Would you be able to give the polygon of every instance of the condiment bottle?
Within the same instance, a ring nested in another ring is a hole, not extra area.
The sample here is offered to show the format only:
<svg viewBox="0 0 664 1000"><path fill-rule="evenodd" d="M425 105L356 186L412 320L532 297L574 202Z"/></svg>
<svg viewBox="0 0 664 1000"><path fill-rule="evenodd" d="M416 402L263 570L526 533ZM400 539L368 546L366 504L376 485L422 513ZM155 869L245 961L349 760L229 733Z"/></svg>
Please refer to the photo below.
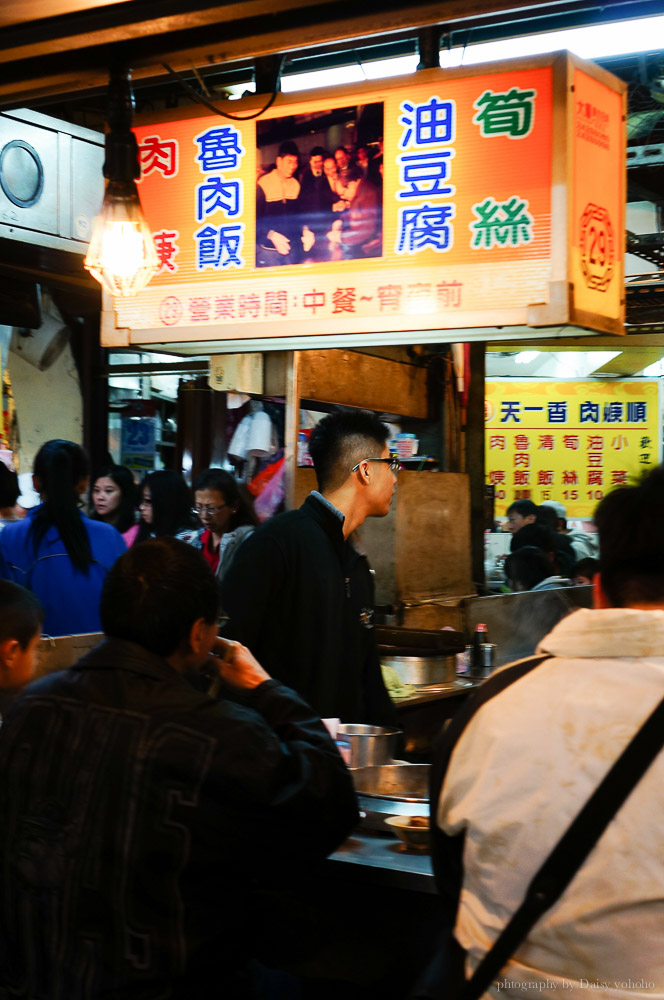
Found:
<svg viewBox="0 0 664 1000"><path fill-rule="evenodd" d="M476 677L483 677L483 666L484 668L481 646L489 642L486 624L478 623L474 632L472 646L472 655L471 674Z"/></svg>

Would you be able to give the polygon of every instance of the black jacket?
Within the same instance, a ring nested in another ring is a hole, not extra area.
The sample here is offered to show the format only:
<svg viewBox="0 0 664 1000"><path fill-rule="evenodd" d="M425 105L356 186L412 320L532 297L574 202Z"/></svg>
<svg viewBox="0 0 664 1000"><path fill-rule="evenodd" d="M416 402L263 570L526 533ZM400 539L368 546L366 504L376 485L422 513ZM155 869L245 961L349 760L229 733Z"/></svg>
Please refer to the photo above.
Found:
<svg viewBox="0 0 664 1000"><path fill-rule="evenodd" d="M34 1000L150 1000L244 996L251 941L251 892L277 870L289 875L332 852L358 822L357 805L350 777L326 730L307 705L277 681L268 681L243 696L209 698L160 658L131 643L109 639L72 668L37 681L13 705L0 731L0 998Z"/></svg>
<svg viewBox="0 0 664 1000"><path fill-rule="evenodd" d="M397 717L382 680L373 624L374 586L367 559L344 539L341 519L311 494L299 509L280 514L259 528L243 545L222 583L222 605L230 620L223 633L246 644L269 673L298 691L322 717L338 717L346 723L394 724Z"/></svg>

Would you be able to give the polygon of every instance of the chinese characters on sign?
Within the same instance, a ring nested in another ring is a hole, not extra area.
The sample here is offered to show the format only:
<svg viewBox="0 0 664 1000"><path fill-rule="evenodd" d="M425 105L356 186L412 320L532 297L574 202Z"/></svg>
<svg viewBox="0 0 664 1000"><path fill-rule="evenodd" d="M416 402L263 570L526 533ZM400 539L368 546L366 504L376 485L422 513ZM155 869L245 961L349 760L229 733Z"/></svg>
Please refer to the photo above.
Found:
<svg viewBox="0 0 664 1000"><path fill-rule="evenodd" d="M451 165L456 152L452 145L456 138L456 102L432 96L419 105L405 100L401 105L402 115L399 120L403 128L397 160L401 185L395 196L399 201L408 200L408 207L399 208L398 238L395 250L397 254L414 254L429 246L437 252L446 252L453 246L454 234L452 222L456 214L455 203L433 204L427 199L449 199L456 193L455 187L448 183L451 175ZM420 204L413 204L412 199L420 199ZM421 150L418 152L403 152L408 150Z"/></svg>
<svg viewBox="0 0 664 1000"><path fill-rule="evenodd" d="M617 402L609 402L602 404L590 401L576 403L575 418L579 424L590 423L647 423L647 401ZM566 402L550 402L546 406L525 406L518 400L501 402L500 423L521 423L529 413L546 413L549 423L566 425L569 419L567 411L573 408Z"/></svg>
<svg viewBox="0 0 664 1000"><path fill-rule="evenodd" d="M591 517L595 507L606 491L658 463L660 452L659 421L659 389L657 380L617 383L517 382L487 382L486 465L487 481L496 487L496 514L502 516L511 502L517 499L532 499L537 505L550 499L565 503L569 517Z"/></svg>
<svg viewBox="0 0 664 1000"><path fill-rule="evenodd" d="M243 179L228 179L226 174L237 172L246 151L242 144L240 132L232 126L214 126L195 136L193 141L201 148L195 158L202 174L206 175L204 182L197 185L195 194L196 222L202 222L212 215L218 223L219 212L224 220L235 219L242 215L243 201ZM241 255L244 241L245 224L242 220L230 225L225 221L219 224L208 223L194 233L196 244L196 267L201 271L207 268L223 269L232 265L241 269L245 261Z"/></svg>
<svg viewBox="0 0 664 1000"><path fill-rule="evenodd" d="M418 302L430 302L433 297L440 311L459 308L461 301L461 284L455 281L431 283L400 283L378 284L373 287L340 286L337 281L305 282L302 293L286 288L268 288L255 292L225 292L219 289L210 295L164 296L159 307L160 320L167 327L181 322L230 324L249 319L253 320L308 316L325 317L345 314L365 316L396 313L405 308L417 311Z"/></svg>
<svg viewBox="0 0 664 1000"><path fill-rule="evenodd" d="M217 223L220 213L224 220L236 219L243 214L243 180L236 176L229 179L225 175L238 173L245 151L239 131L231 126L218 126L209 128L193 137L193 144L199 151L192 151L191 158L205 177L204 181L195 185L193 217L198 224L204 222L211 216ZM200 271L208 267L223 268L233 265L242 268L244 261L241 255L246 223L228 224L224 221L221 225L208 223L193 233L195 248L195 266ZM177 177L180 171L180 142L175 139L162 140L159 135L148 135L138 145L143 180L156 171L166 180ZM175 259L183 249L180 230L173 228L154 231L153 236L161 266L160 272L176 273L180 268ZM160 309L160 319L167 325L172 325L163 319L163 309Z"/></svg>
<svg viewBox="0 0 664 1000"><path fill-rule="evenodd" d="M457 103L434 94L421 104L403 101L399 121L403 128L397 158L400 186L396 193L397 201L408 200L408 207L399 208L398 234L395 249L396 254L415 254L428 247L440 253L450 251L454 244L454 221L457 217L457 206L453 200L457 188L450 182L457 135ZM493 249L507 246L516 247L532 242L534 219L528 210L528 200L516 195L499 202L490 194L471 206L475 218L467 224L471 232L470 246L474 249ZM515 87L504 93L487 90L472 104L478 111L471 121L479 126L482 138L501 137L520 139L529 136L534 124L536 89L520 90ZM443 203L433 204L434 199L441 199Z"/></svg>
<svg viewBox="0 0 664 1000"><path fill-rule="evenodd" d="M478 100L474 102L474 107L478 109L473 121L481 126L481 134L488 137L498 135L513 138L521 138L530 134L534 120L534 106L535 90L519 90L513 87L508 93L495 93L487 89Z"/></svg>
<svg viewBox="0 0 664 1000"><path fill-rule="evenodd" d="M623 250L615 235L625 228L621 202L603 181L624 174L621 83L574 68L576 84L573 93L553 66L570 57L558 55L458 72L427 70L412 77L300 98L282 95L257 119L241 110L233 122L193 111L188 119L138 125L141 202L155 240L161 270L137 297L114 301L112 331L129 329L131 342L140 342L139 331L163 330L170 341L193 336L202 341L348 334L370 337L380 332L539 324L543 309L547 323L578 323L570 310L583 308L583 326L591 326L599 300L602 328L617 331L625 311L615 291L621 286ZM574 178L554 183L554 163L570 166L572 152L560 137L573 135L578 150ZM574 205L573 233L561 213L552 213L552 197L556 194ZM552 292L555 276L566 275L574 293L560 300ZM554 128L554 110L568 124L568 129ZM585 167L592 151L596 154L591 172ZM583 198L575 194L586 176Z"/></svg>

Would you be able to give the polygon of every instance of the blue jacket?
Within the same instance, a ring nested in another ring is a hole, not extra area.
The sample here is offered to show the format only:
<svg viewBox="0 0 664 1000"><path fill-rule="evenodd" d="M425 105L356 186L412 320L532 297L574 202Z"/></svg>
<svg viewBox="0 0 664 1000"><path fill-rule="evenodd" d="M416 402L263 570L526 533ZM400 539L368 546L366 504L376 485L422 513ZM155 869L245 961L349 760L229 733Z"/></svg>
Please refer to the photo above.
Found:
<svg viewBox="0 0 664 1000"><path fill-rule="evenodd" d="M0 577L11 580L32 591L42 603L45 614L43 629L48 636L65 635L101 631L99 604L103 582L108 571L118 557L127 550L122 535L111 526L90 519L81 514L90 541L92 561L86 574L73 567L56 527L50 527L36 554L29 531L39 507L30 510L23 520L7 525L0 533Z"/></svg>

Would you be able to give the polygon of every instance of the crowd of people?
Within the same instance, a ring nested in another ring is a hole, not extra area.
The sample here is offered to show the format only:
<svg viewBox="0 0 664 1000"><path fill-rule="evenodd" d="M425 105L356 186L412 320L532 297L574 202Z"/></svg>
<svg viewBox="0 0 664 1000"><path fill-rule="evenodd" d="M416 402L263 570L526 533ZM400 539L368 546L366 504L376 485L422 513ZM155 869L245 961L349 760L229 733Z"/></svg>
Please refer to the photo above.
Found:
<svg viewBox="0 0 664 1000"><path fill-rule="evenodd" d="M529 500L517 500L510 505L507 512L506 528L512 535L509 554L505 561L505 576L511 591L547 590L578 584L591 584L599 568L599 548L596 534L567 528L566 511L562 504L555 502L544 503L539 507Z"/></svg>
<svg viewBox="0 0 664 1000"><path fill-rule="evenodd" d="M257 956L256 921L267 922L266 898L276 921L270 936L286 945L282 896L346 838L360 818L350 775L320 716L335 716L349 722L393 721L393 710L382 680L371 622L374 587L365 556L352 546L350 535L368 517L388 514L399 468L386 448L390 429L372 414L340 413L323 418L309 439L320 486L300 512L288 512L257 528L251 504L234 479L218 468L205 471L189 490L181 476L165 470L148 474L137 492L124 472L108 465L90 483L85 452L70 441L50 440L37 452L33 483L41 501L23 517L0 530L0 711L0 871L0 997L118 999L128 996L196 1000L208 996L212 976L220 994L240 1000L260 993L267 972ZM41 633L103 631L105 639L74 666L32 681ZM259 628L252 630L229 594L246 584ZM285 616L307 614L307 643L282 641L291 634ZM245 633L247 645L217 634L222 593L233 631ZM313 927L303 926L293 953L301 960L318 945ZM127 527L126 512L138 503L140 519ZM263 650L273 677L253 654ZM232 587L225 580L243 563ZM81 510L89 490L90 517ZM272 580L260 579L271 562ZM332 644L324 662L316 654ZM308 609L297 607L306 594Z"/></svg>
<svg viewBox="0 0 664 1000"><path fill-rule="evenodd" d="M134 545L151 538L178 537L202 551L219 584L238 547L258 524L249 496L231 475L219 469L206 470L190 488L180 473L165 469L147 474L138 487L129 469L116 464L105 465L90 479L87 456L79 445L63 440L46 441L35 457L33 479L38 504L26 511L17 508L19 490L17 474L0 462L0 577L12 580L36 594L44 609L44 632L53 636L100 631L99 602L105 576L117 558Z"/></svg>
<svg viewBox="0 0 664 1000"><path fill-rule="evenodd" d="M280 143L275 163L262 170L257 185L256 208L256 266L271 266L302 263L306 260L325 261L381 256L382 250L382 143L373 154L365 144L352 149L340 145L332 152L315 145L309 152L307 165L302 164L297 144L290 139Z"/></svg>
<svg viewBox="0 0 664 1000"><path fill-rule="evenodd" d="M344 841L360 819L351 777L321 717L390 725L396 718L381 677L373 624L373 578L354 534L367 518L387 515L396 489L399 462L388 450L389 429L373 413L331 413L314 428L308 443L319 485L299 507L258 526L249 501L229 474L209 468L189 488L181 476L164 470L147 475L138 489L125 469L106 465L90 482L85 452L71 441L46 441L34 460L34 486L40 502L20 517L14 478L0 474L0 998L102 1000L204 1000L213 989L235 1000L317 997L287 980L270 988L258 926L303 966L318 946L316 923L284 901L295 884L305 887L296 904L309 900L312 867ZM568 866L556 844L596 787L610 785L611 766L661 702L664 605L664 466L636 485L616 488L598 506L599 570L595 577L595 607L566 616L540 644L537 656L496 670L457 712L434 750L431 796L433 866L441 901L440 947L410 996L424 1000L457 995L464 978L478 969L521 902L531 900L543 916L520 930L488 979L490 996L562 993L581 1000L591 980L606 997L625 998L642 982L644 996L664 993L664 972L657 943L664 898L664 870L658 856L661 760L628 775L637 790L604 805L606 832L597 826L595 851L576 857L572 884L531 880L550 853L557 879ZM569 571L575 543L560 510L519 502L508 513L514 542L508 570L517 579L521 558L532 549L546 580ZM33 681L42 632L56 634L103 630L104 640L73 666ZM223 638L217 634L220 605L230 620ZM652 758L662 740L647 743Z"/></svg>

